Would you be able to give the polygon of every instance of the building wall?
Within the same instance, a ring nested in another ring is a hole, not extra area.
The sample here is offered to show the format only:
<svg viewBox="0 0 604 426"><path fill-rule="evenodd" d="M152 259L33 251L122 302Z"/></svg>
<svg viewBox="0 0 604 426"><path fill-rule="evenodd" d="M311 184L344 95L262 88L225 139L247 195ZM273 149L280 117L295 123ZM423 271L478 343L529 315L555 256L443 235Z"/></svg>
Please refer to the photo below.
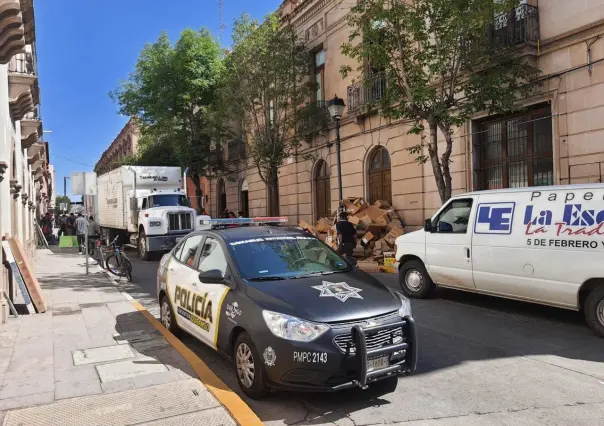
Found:
<svg viewBox="0 0 604 426"><path fill-rule="evenodd" d="M113 168L124 158L128 156L135 155L138 151L139 144L138 143L140 135L139 130L134 120L130 119L126 124L108 148L103 154L95 166L95 171L98 174L103 174L109 171Z"/></svg>
<svg viewBox="0 0 604 426"><path fill-rule="evenodd" d="M549 105L551 112L554 184L572 184L601 181L604 168L604 82L604 4L600 1L571 2L563 0L543 0L539 2L528 0L529 4L539 6L540 42L529 46L530 53L536 60L544 82L537 95L523 102L528 106L539 104ZM390 155L392 183L392 203L409 231L422 227L424 219L432 215L441 204L430 162L421 165L406 149L419 143L424 135L408 135L409 124L404 122L390 123L378 114L358 115L346 111L341 122L341 148L343 197L369 197L368 162L377 145L385 147ZM343 79L339 72L341 65L351 61L340 53L340 47L348 38L350 30L343 19L350 5L334 0L301 1L296 13L288 1L280 9L288 22L297 27L311 49L323 48L325 52L325 94L328 99L336 95L346 100L348 89L356 75ZM327 148L327 143L336 140L333 128L327 132L316 134L310 144L303 144L301 154L312 154L313 160L302 160L302 155L287 160L280 170L280 214L289 217L291 223L316 221L314 173L318 160L325 160L330 167L331 209L336 210L338 199L337 164L335 146ZM476 126L485 115L478 115L455 132L451 168L454 194L470 191L478 185L474 180ZM249 183L250 215L266 216L266 187L252 166L248 165L225 181L228 209L235 211L239 205L239 186L244 177ZM210 204L212 214L216 214L216 199L217 180L210 182ZM443 135L439 135L441 153L445 147ZM588 66L588 44L591 51L592 66Z"/></svg>

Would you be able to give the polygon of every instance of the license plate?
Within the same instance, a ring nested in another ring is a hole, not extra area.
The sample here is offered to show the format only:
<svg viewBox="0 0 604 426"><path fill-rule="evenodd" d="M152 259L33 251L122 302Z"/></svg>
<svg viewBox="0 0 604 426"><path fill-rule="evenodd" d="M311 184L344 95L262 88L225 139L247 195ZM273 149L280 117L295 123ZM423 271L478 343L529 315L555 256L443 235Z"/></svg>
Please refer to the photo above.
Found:
<svg viewBox="0 0 604 426"><path fill-rule="evenodd" d="M369 372L375 370L377 370L389 367L390 363L389 362L389 357L387 356L384 356L380 357L367 360L367 371Z"/></svg>

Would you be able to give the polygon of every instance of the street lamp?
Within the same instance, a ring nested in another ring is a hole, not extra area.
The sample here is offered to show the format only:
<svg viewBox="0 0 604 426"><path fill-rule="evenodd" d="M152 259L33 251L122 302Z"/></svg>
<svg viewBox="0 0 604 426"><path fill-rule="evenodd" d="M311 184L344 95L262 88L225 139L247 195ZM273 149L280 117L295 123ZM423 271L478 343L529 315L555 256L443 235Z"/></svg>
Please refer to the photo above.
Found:
<svg viewBox="0 0 604 426"><path fill-rule="evenodd" d="M342 208L343 202L342 174L341 165L340 132L340 126L341 118L343 114L345 107L344 99L338 98L336 94L333 99L328 102L328 109L331 116L336 122L336 140L337 162L338 175L339 197L339 207Z"/></svg>

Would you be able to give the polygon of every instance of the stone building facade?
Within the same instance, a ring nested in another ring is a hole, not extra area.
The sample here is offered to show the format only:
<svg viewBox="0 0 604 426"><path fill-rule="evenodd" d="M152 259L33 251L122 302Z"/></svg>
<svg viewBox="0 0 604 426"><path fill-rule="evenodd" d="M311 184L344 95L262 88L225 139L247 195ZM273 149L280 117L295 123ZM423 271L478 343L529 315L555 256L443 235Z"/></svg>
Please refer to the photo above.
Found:
<svg viewBox="0 0 604 426"><path fill-rule="evenodd" d="M138 152L140 131L134 119L130 119L122 129L118 135L111 144L104 152L95 166L94 171L99 175L106 173L116 167L123 158L134 155Z"/></svg>
<svg viewBox="0 0 604 426"><path fill-rule="evenodd" d="M53 170L49 164L49 148L47 142L42 141L43 131L42 126L36 45L36 33L33 0L0 0L0 86L0 190L0 236L17 238L30 259L34 256L36 245L35 222L53 207L51 201L54 197L54 181ZM16 286L11 286L7 268L0 268L0 323L6 322L8 314L8 305L4 295L14 299L16 292Z"/></svg>
<svg viewBox="0 0 604 426"><path fill-rule="evenodd" d="M523 100L528 110L515 116L493 117L478 115L461 127L455 136L451 167L454 194L475 190L512 187L601 182L604 169L604 6L601 0L572 1L562 0L526 0L512 12L495 18L496 36L517 52L535 61L541 71L544 83L538 96ZM341 54L340 46L347 41L350 31L345 19L351 4L340 0L285 0L279 11L285 20L296 27L313 53L315 63L314 76L321 85L314 100L321 109L334 94L345 100L347 107L341 122L343 197L363 197L370 201L385 199L397 210L408 230L417 229L441 204L430 163L420 165L406 149L419 143L421 135L408 135L409 123L388 121L378 113L363 113L361 106L369 100L379 99L383 92L383 82L377 76L369 87L353 83L355 74L344 80L339 73L341 64L357 65ZM334 123L315 124L306 130L307 139L297 157L289 158L280 169L280 215L290 216L290 224L303 220L311 222L337 208L338 194ZM247 204L250 216L267 215L267 190L254 167L244 160L232 176L210 181L209 210L214 216L225 207L235 211ZM229 162L228 149L224 149L224 159Z"/></svg>

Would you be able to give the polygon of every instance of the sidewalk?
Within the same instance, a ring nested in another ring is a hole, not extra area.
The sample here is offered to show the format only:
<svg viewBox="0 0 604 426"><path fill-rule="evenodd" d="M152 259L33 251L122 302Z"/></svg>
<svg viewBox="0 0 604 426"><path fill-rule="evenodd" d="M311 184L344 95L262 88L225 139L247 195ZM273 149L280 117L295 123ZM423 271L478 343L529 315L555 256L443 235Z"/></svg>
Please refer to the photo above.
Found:
<svg viewBox="0 0 604 426"><path fill-rule="evenodd" d="M54 254L48 250L39 250L35 266L38 278L48 303L47 313L12 318L0 327L0 425L75 425L180 424L229 425L257 420L246 405L214 375L209 388L198 379L199 365L192 366L180 353L186 354L186 348L178 351L167 341L175 340L140 305L127 299L96 266L92 266L88 277L84 273L84 258L75 254ZM235 408L224 406L215 395L223 400L234 402Z"/></svg>

